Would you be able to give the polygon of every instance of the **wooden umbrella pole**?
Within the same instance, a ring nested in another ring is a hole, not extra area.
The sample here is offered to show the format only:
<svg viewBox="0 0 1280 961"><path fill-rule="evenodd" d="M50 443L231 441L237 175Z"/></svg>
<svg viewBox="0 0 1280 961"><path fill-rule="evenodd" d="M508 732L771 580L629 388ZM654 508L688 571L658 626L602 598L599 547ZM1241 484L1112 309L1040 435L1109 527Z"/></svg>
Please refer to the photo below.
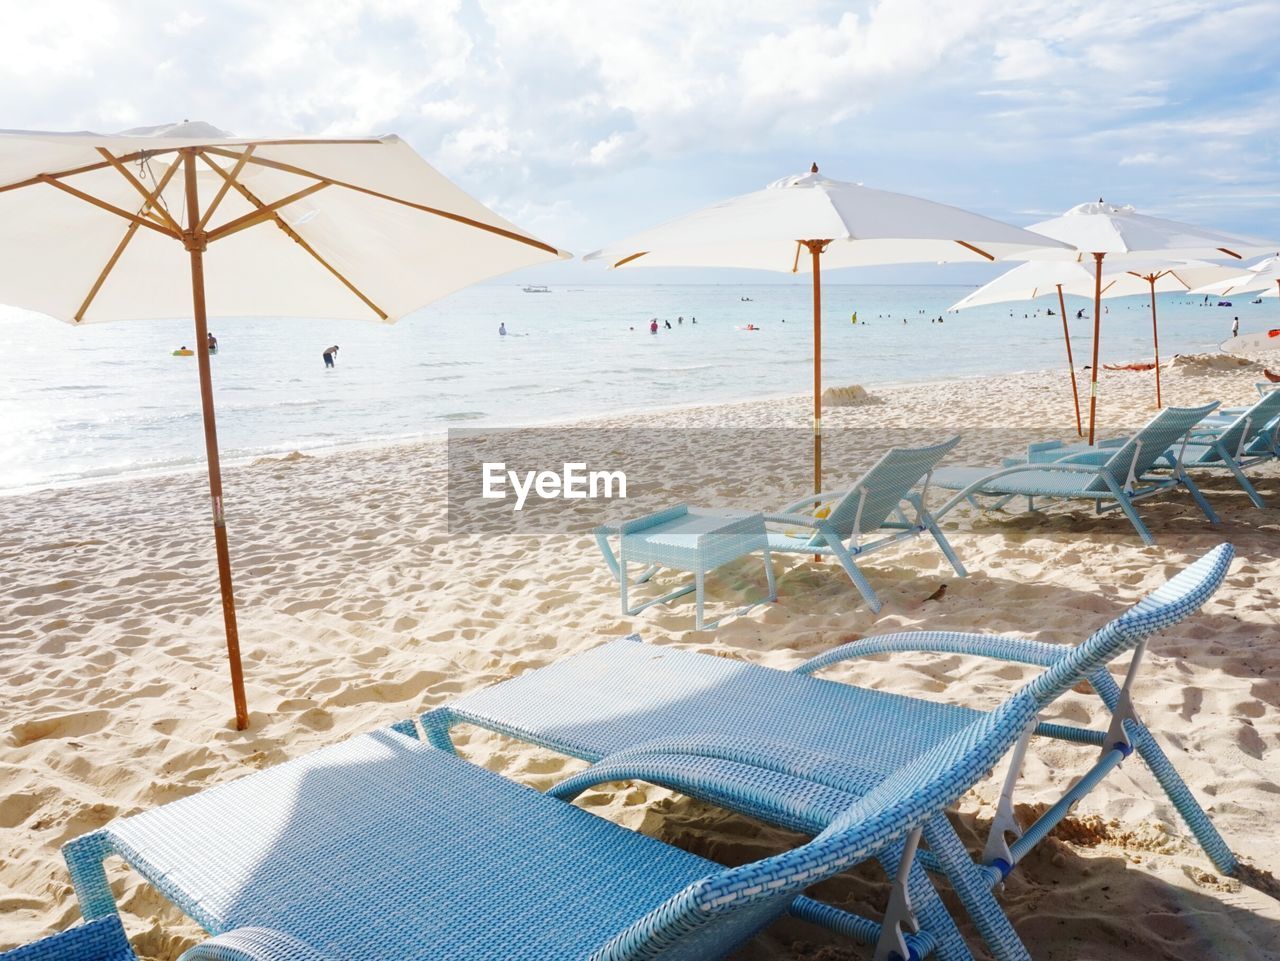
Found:
<svg viewBox="0 0 1280 961"><path fill-rule="evenodd" d="M809 240L802 242L811 252L813 295L813 326L814 348L813 366L814 386L813 442L814 446L814 494L822 492L822 445L821 412L822 399L821 374L822 349L821 334L821 288L820 257L831 240ZM814 554L814 562L821 562L821 555ZM815 510L820 503L815 499Z"/></svg>
<svg viewBox="0 0 1280 961"><path fill-rule="evenodd" d="M245 730L249 724L240 651L227 535L224 515L222 489L209 356L207 345L207 324L203 267L203 254L207 244L207 235L201 227L196 175L196 149L184 148L183 156L188 229L183 232L183 242L190 255L196 354L199 372L202 409L220 588L233 693L237 730Z"/></svg>
<svg viewBox="0 0 1280 961"><path fill-rule="evenodd" d="M818 494L822 489L821 376L822 345L821 340L821 293L820 258L822 251L821 242L810 241L808 244L812 259L814 366L814 413L813 417L814 445L814 491Z"/></svg>
<svg viewBox="0 0 1280 961"><path fill-rule="evenodd" d="M1160 362L1158 340L1158 331L1155 284L1157 279L1157 275L1148 275L1147 279L1150 285L1151 315L1152 315L1155 382L1157 407L1158 411L1162 406L1160 372Z"/></svg>
<svg viewBox="0 0 1280 961"><path fill-rule="evenodd" d="M1094 331L1093 336L1090 394L1089 423L1088 444L1093 445L1095 437L1096 411L1098 387L1099 342L1102 286L1101 282L1103 261L1105 253L1096 251L1093 255L1095 259Z"/></svg>
<svg viewBox="0 0 1280 961"><path fill-rule="evenodd" d="M1057 289L1064 335L1064 339L1071 382L1077 427L1077 436L1083 436L1077 381L1075 373L1062 285L1058 283Z"/></svg>

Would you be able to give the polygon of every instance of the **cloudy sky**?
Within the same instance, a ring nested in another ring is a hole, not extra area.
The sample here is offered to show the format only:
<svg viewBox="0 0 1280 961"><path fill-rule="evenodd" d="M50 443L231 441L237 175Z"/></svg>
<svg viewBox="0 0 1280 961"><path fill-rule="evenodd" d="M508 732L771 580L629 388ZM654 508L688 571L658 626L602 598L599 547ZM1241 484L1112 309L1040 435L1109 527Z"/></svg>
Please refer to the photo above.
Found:
<svg viewBox="0 0 1280 961"><path fill-rule="evenodd" d="M1280 235L1280 54L1280 23L1275 0L892 0L827 4L818 0L578 0L224 0L194 5L149 0L52 0L7 8L0 43L0 127L110 131L189 118L205 120L239 135L399 133L448 176L516 222L559 246L581 253L711 201L756 189L817 160L826 175L951 203L1023 225L1099 196L1149 212L1261 236ZM541 269L546 282L603 280L598 265L567 264ZM950 280L935 268L850 273L850 280ZM724 275L652 271L613 276L626 281L719 280Z"/></svg>

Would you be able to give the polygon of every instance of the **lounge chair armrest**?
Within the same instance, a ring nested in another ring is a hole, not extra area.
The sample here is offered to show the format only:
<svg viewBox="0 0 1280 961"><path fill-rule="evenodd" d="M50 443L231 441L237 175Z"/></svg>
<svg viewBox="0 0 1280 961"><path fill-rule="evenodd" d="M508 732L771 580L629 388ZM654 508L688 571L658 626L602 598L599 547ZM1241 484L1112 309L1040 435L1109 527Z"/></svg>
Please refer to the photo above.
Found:
<svg viewBox="0 0 1280 961"><path fill-rule="evenodd" d="M229 931L200 943L182 954L179 961L338 961L329 958L298 938L272 929L257 927L245 927Z"/></svg>
<svg viewBox="0 0 1280 961"><path fill-rule="evenodd" d="M556 786L548 793L568 802L589 787L610 782L641 781L696 798L705 802L747 813L768 822L803 833L816 833L824 829L838 812L840 802L817 803L812 785L800 779L788 781L773 774L766 785L753 767L703 759L688 759L677 756L660 756L627 762L602 762ZM850 795L835 795L841 799L854 800Z"/></svg>
<svg viewBox="0 0 1280 961"><path fill-rule="evenodd" d="M1059 466L1064 465L1081 464L1099 466L1106 463L1115 453L1118 448L1098 449L1079 452L1050 463ZM1050 466L1046 464L1041 466Z"/></svg>
<svg viewBox="0 0 1280 961"><path fill-rule="evenodd" d="M737 738L695 736L675 739L664 739L641 743L608 756L598 763L628 761L662 756L673 757L718 759L804 779L843 791L860 793L879 781L883 775L857 765L850 758L765 738Z"/></svg>
<svg viewBox="0 0 1280 961"><path fill-rule="evenodd" d="M793 829L815 833L825 828L833 816L855 799L878 786L885 775L863 769L840 759L794 748L784 743L726 744L690 740L657 742L619 752L558 783L546 793L569 802L588 788L608 782L640 780L741 810ZM815 785L831 790L815 791Z"/></svg>
<svg viewBox="0 0 1280 961"><path fill-rule="evenodd" d="M816 502L831 501L842 498L848 494L849 489L837 491L826 491L807 495L792 502L781 509L780 513L793 513Z"/></svg>
<svg viewBox="0 0 1280 961"><path fill-rule="evenodd" d="M1042 666L1049 666L1070 650L1061 646L1009 636L954 632L917 631L890 634L863 638L834 648L803 663L794 669L794 673L809 674L836 663L885 653L925 652L963 654Z"/></svg>

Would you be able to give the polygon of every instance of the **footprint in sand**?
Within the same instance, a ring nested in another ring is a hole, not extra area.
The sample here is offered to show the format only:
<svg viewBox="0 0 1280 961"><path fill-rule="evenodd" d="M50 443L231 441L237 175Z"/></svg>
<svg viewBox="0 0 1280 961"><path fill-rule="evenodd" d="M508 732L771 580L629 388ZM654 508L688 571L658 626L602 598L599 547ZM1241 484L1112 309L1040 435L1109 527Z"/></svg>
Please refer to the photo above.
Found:
<svg viewBox="0 0 1280 961"><path fill-rule="evenodd" d="M9 742L12 746L22 747L43 739L51 738L58 739L84 736L96 733L106 726L111 716L109 712L104 710L94 710L49 717L39 718L17 724L10 731Z"/></svg>

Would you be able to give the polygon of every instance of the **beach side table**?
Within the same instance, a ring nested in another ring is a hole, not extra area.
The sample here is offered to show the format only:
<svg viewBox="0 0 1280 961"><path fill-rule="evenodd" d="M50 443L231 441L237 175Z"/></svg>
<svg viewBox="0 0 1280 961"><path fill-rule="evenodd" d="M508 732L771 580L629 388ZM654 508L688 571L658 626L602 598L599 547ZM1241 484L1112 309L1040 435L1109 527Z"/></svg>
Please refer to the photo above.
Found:
<svg viewBox="0 0 1280 961"><path fill-rule="evenodd" d="M704 624L704 582L708 572L758 551L762 553L768 588L767 602L776 600L777 591L763 515L758 513L693 508L678 506L614 525L603 525L595 529L596 539L606 563L620 587L621 611L626 616L634 616L648 607L696 592L695 626L698 630L715 627L719 620ZM635 583L645 583L662 567L694 573L694 582L631 608L628 603L629 567L632 563L642 563L647 566ZM618 548L615 555L610 538L617 538ZM761 600L740 609L740 614Z"/></svg>

